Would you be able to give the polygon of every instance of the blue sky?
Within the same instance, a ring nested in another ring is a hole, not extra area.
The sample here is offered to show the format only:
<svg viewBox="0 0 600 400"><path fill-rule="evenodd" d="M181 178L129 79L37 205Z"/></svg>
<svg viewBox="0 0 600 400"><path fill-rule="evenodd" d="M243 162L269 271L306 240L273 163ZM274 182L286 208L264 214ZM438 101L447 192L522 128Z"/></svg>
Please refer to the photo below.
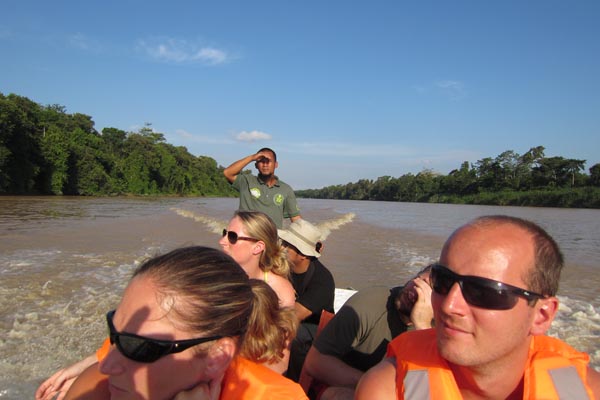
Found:
<svg viewBox="0 0 600 400"><path fill-rule="evenodd" d="M0 15L0 93L23 95L38 103L65 105L67 112L91 115L98 131L110 126L133 132L148 122L172 144L186 146L192 154L212 156L223 167L265 145L276 149L279 161L278 175L297 190L419 172L427 167L445 175L464 161L472 162L510 150L522 154L534 146L545 146L545 155L587 160L586 170L600 160L600 2L595 0L567 1L337 1L130 1L58 1L3 0Z"/></svg>

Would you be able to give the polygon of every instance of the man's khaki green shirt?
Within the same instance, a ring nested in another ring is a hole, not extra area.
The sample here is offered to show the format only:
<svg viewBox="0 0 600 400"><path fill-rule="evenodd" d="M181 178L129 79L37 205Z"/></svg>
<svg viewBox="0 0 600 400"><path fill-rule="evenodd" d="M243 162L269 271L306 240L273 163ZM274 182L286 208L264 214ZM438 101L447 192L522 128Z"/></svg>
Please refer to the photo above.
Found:
<svg viewBox="0 0 600 400"><path fill-rule="evenodd" d="M280 180L276 176L276 183L271 187L254 175L250 174L239 174L231 185L238 190L240 194L239 210L246 211L260 211L265 213L273 220L278 229L282 229L284 218L290 218L300 215L300 212L293 189L287 184Z"/></svg>

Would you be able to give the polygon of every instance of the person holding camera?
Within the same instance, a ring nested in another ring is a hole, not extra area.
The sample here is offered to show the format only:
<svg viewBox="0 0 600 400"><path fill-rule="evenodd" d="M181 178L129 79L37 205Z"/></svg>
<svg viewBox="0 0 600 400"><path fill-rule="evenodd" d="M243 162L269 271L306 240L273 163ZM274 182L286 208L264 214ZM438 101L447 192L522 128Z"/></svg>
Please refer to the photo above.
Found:
<svg viewBox="0 0 600 400"><path fill-rule="evenodd" d="M431 305L431 288L429 284L429 273L430 267L426 267L404 285L390 289L385 287L374 287L359 291L349 299L317 337L309 351L304 364L306 371L315 381L309 393L309 398L322 400L341 399L353 399L355 387L365 371L377 364L384 358L388 343L396 336L410 329L426 329L432 326L433 313Z"/></svg>

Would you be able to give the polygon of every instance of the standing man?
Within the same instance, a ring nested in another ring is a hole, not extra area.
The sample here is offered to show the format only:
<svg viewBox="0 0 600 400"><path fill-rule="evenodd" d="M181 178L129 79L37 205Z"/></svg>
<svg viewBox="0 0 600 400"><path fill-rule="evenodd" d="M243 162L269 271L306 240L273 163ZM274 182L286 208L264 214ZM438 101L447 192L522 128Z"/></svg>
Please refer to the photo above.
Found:
<svg viewBox="0 0 600 400"><path fill-rule="evenodd" d="M301 218L293 189L287 184L280 180L275 174L275 170L278 166L276 154L271 148L262 148L256 153L243 158L233 163L223 171L225 177L240 193L239 209L245 211L261 211L268 215L275 223L278 228L282 228L284 218L289 218L292 222ZM258 176L240 173L250 162L255 162L255 167L258 171Z"/></svg>
<svg viewBox="0 0 600 400"><path fill-rule="evenodd" d="M579 352L560 340L545 335L558 309L557 293L563 257L556 242L539 226L529 221L507 216L486 216L478 218L455 231L446 242L442 250L439 263L431 267L432 303L435 320L435 329L406 333L393 340L388 348L388 357L364 375L357 388L356 399L410 399L414 398L447 399L590 399L600 396L600 373L589 367L589 355Z"/></svg>
<svg viewBox="0 0 600 400"><path fill-rule="evenodd" d="M279 236L286 251L291 269L291 279L296 295L295 308L297 317L301 321L295 338L291 344L290 360L286 376L294 381L298 381L305 358L315 336L320 319L322 310L334 313L335 284L334 279L330 271L318 260L322 246L321 238L322 234L318 228L304 219L294 221L286 230L279 230Z"/></svg>
<svg viewBox="0 0 600 400"><path fill-rule="evenodd" d="M430 329L433 316L431 305L431 288L429 284L430 267L426 267L404 285L391 288L378 286L360 290L347 301L314 341L305 361L305 369L317 382L309 393L309 397L324 400L353 400L354 390L364 372L378 363L384 358L387 346L394 337L410 329Z"/></svg>

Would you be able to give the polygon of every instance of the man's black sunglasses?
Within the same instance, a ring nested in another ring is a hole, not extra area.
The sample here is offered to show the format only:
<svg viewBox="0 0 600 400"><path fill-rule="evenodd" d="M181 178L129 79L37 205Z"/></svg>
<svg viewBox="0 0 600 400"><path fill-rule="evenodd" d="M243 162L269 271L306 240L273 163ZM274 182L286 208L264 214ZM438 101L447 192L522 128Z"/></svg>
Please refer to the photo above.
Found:
<svg viewBox="0 0 600 400"><path fill-rule="evenodd" d="M232 231L227 231L227 229L223 229L222 235L223 237L227 236L228 242L232 245L236 244L238 240L242 240L258 242L258 239L247 237L239 236L236 232Z"/></svg>
<svg viewBox="0 0 600 400"><path fill-rule="evenodd" d="M546 298L546 296L491 279L475 276L460 275L455 273L446 267L440 264L435 264L432 266L430 278L432 286L434 292L441 295L447 295L455 283L458 283L465 301L473 306L493 310L506 310L511 309L516 305L519 296L525 298L531 306L538 299Z"/></svg>
<svg viewBox="0 0 600 400"><path fill-rule="evenodd" d="M121 332L117 332L113 323L114 309L106 314L109 333L110 343L115 344L120 353L124 356L134 361L144 363L151 363L166 355L181 352L193 346L222 338L222 336L214 336L210 337L175 341L157 340L129 333Z"/></svg>
<svg viewBox="0 0 600 400"><path fill-rule="evenodd" d="M295 252L299 254L303 254L297 247L282 239L281 244L284 248L288 248L291 247ZM315 251L318 253L320 253L323 246L323 244L321 241L317 241L315 245Z"/></svg>

